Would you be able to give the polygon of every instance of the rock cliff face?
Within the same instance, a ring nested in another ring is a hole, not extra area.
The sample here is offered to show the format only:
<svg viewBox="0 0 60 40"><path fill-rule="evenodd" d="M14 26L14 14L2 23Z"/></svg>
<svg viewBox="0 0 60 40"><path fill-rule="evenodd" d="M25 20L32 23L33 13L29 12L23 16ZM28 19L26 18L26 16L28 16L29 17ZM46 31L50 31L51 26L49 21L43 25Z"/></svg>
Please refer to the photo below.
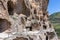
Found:
<svg viewBox="0 0 60 40"><path fill-rule="evenodd" d="M49 17L47 10L48 2L48 0L0 0L0 35L1 33L0 38L0 40L58 40L56 33L54 30L54 29L49 21L48 17ZM6 36L1 36L1 35L5 34L4 35Z"/></svg>

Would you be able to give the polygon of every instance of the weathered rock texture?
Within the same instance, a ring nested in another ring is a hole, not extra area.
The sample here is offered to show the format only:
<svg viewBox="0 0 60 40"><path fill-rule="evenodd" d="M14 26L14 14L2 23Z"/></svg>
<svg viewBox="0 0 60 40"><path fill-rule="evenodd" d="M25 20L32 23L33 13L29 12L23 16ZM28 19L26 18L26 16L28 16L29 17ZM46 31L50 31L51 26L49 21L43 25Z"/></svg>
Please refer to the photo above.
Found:
<svg viewBox="0 0 60 40"><path fill-rule="evenodd" d="M50 22L49 23L49 18L47 17L49 17L48 13L47 8L49 1L50 0L0 0L0 34L2 35L6 35L4 36L0 36L0 40L58 40L58 38L54 29Z"/></svg>

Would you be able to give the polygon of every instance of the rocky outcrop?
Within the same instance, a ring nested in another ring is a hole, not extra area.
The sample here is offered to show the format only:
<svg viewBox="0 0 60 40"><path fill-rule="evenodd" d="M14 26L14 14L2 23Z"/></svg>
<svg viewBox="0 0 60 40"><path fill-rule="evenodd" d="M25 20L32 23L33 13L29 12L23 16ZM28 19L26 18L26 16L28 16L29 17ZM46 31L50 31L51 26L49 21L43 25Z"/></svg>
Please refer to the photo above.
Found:
<svg viewBox="0 0 60 40"><path fill-rule="evenodd" d="M1 37L0 35L0 38L3 40L58 40L56 33L50 22L49 22L47 8L48 4L48 0L2 0L0 2L1 4L0 8L3 10L0 10L1 13L0 16L1 14L0 19L1 17L0 21L1 23L0 24L1 24L0 28L3 28L1 30L3 31L0 31L2 35L3 34L6 36ZM4 25L4 26L3 27L3 25ZM7 30L8 30L8 31L7 32Z"/></svg>

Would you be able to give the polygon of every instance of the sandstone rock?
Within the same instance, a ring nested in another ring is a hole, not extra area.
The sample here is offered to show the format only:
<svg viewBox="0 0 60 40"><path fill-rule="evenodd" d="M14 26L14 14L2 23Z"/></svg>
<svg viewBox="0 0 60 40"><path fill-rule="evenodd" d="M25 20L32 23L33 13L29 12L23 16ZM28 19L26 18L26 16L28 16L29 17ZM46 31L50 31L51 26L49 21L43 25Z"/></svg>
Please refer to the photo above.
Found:
<svg viewBox="0 0 60 40"><path fill-rule="evenodd" d="M49 22L49 20L48 20L48 12L47 12L47 6L48 6L49 0L0 0L0 33L5 35L5 36L0 37L0 40L58 40L58 38L56 33L50 22ZM6 33L4 34L4 33ZM5 34L6 34L6 35ZM1 36L1 35L0 35Z"/></svg>

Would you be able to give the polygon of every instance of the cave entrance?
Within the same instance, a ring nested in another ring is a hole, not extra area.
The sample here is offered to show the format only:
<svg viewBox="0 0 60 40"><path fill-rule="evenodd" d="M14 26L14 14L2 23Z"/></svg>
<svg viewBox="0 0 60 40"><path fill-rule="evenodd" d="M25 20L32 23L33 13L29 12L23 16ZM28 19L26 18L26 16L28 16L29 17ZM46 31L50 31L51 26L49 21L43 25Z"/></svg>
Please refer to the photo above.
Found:
<svg viewBox="0 0 60 40"><path fill-rule="evenodd" d="M1 33L10 28L10 23L5 19L0 19L0 33Z"/></svg>
<svg viewBox="0 0 60 40"><path fill-rule="evenodd" d="M48 36L46 36L46 40L48 40Z"/></svg>
<svg viewBox="0 0 60 40"><path fill-rule="evenodd" d="M15 7L12 1L8 1L7 3L8 11L9 15L13 15L14 13L14 7Z"/></svg>

